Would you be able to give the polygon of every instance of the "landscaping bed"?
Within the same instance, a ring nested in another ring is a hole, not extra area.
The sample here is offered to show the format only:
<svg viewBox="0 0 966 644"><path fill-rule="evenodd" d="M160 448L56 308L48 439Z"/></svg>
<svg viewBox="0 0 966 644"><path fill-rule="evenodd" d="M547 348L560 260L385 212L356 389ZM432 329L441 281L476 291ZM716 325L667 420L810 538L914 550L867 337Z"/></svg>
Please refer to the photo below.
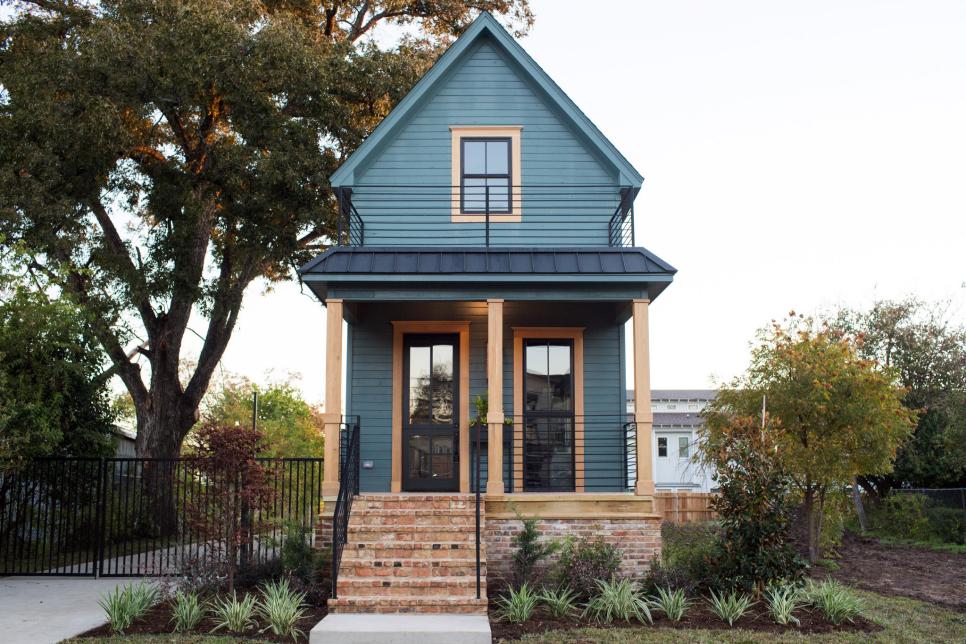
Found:
<svg viewBox="0 0 966 644"><path fill-rule="evenodd" d="M828 576L853 586L884 594L911 597L966 612L966 554L940 551L924 547L885 544L873 537L865 537L848 532L838 550L839 558L835 560L838 568L832 572L816 570L816 576Z"/></svg>
<svg viewBox="0 0 966 644"><path fill-rule="evenodd" d="M882 630L881 626L860 616L849 622L836 626L827 621L819 611L806 608L801 609L795 613L801 624L782 626L773 622L766 611L753 609L730 627L702 605L696 603L679 622L673 622L659 614L654 614L654 623L650 625L633 622L616 622L609 624L601 624L577 616L567 619L558 619L548 615L536 615L522 624L514 624L492 617L495 607L491 607L490 624L494 642L509 642L527 635L541 634L553 631L566 631L585 628L606 629L632 629L644 631L654 629L676 629L685 630L694 629L722 631L737 629L774 633L792 632L802 634L814 634L838 632L863 632L874 633Z"/></svg>
<svg viewBox="0 0 966 644"><path fill-rule="evenodd" d="M125 630L124 637L149 634L165 635L174 639L185 638L191 635L210 635L216 623L212 617L205 617L197 627L184 633L172 634L172 615L170 603L166 600L154 606L144 615L136 620L132 626ZM234 639L283 642L307 642L309 632L327 613L327 608L323 605L310 605L298 623L298 629L303 633L295 639L273 635L269 629L261 633L259 629L253 629L244 634L230 633L219 631L213 633ZM81 634L78 639L90 638L101 639L115 636L110 625L106 624Z"/></svg>

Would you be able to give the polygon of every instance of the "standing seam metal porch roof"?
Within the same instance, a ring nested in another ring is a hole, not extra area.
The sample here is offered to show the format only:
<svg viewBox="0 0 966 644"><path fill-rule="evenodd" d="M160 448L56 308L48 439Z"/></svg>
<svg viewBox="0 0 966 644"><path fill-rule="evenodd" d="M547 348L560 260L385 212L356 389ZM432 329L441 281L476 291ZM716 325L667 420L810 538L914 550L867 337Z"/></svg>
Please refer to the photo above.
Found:
<svg viewBox="0 0 966 644"><path fill-rule="evenodd" d="M503 275L561 276L571 275L600 276L604 282L607 275L640 276L644 282L650 277L671 278L677 270L645 248L453 248L436 249L421 247L336 247L328 250L302 266L299 272L304 277L311 275L328 276L413 274L434 275L483 274L496 276Z"/></svg>

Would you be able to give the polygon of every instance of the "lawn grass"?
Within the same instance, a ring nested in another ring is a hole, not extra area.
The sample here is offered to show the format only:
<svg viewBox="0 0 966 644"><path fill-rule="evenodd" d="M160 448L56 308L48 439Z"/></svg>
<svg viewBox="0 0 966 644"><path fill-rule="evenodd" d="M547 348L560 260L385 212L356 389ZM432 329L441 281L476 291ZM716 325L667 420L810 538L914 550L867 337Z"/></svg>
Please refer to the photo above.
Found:
<svg viewBox="0 0 966 644"><path fill-rule="evenodd" d="M957 554L966 554L966 544L961 545L957 544L938 541L929 541L906 539L884 535L873 532L866 533L875 537L882 543L888 545L893 545L910 546Z"/></svg>
<svg viewBox="0 0 966 644"><path fill-rule="evenodd" d="M171 633L160 635L120 635L109 637L76 639L66 640L67 643L82 644L93 642L101 644L125 644L130 642L137 644L230 644L243 641L249 644L272 644L270 640L261 640L245 638L237 638L227 635L204 635Z"/></svg>
<svg viewBox="0 0 966 644"><path fill-rule="evenodd" d="M966 641L966 615L928 603L906 598L885 596L870 592L855 590L856 594L864 600L866 607L864 615L884 627L883 631L875 633L849 633L818 635L803 635L792 632L778 637L775 633L757 632L739 629L730 630L697 630L642 627L638 629L585 629L552 632L522 638L519 642L529 644L586 643L615 644L653 643L718 642L766 643L775 642L813 642L865 644L869 642L924 643Z"/></svg>

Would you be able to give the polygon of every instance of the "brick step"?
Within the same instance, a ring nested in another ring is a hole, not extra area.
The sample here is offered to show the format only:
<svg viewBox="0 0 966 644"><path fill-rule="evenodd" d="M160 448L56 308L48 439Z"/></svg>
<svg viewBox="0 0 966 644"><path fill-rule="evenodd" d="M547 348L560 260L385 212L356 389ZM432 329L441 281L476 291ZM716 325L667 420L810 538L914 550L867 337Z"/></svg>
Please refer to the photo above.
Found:
<svg viewBox="0 0 966 644"><path fill-rule="evenodd" d="M476 570L476 559L462 559L426 560L354 560L345 559L340 568L340 581L343 577L350 578L416 578L439 577L460 577L471 576L475 578ZM481 572L485 577L486 571L486 563L481 560Z"/></svg>
<svg viewBox="0 0 966 644"><path fill-rule="evenodd" d="M475 497L468 495L395 495L377 496L363 495L358 497L353 501L352 510L353 514L358 510L363 513L372 510L388 509L405 510L466 510L472 508L475 512Z"/></svg>
<svg viewBox="0 0 966 644"><path fill-rule="evenodd" d="M377 524L395 522L399 525L418 525L439 519L443 519L450 523L458 523L470 526L475 526L475 508L463 509L449 508L451 509L373 509L356 512L354 509L350 516L350 525L361 523L370 523ZM485 514L481 509L481 525L485 520Z"/></svg>
<svg viewBox="0 0 966 644"><path fill-rule="evenodd" d="M375 596L367 596L341 597L328 600L328 607L331 612L342 613L378 613L383 614L414 613L487 614L487 599L475 599L475 593L473 597L443 598L427 598L421 597L391 598Z"/></svg>
<svg viewBox="0 0 966 644"><path fill-rule="evenodd" d="M440 543L464 543L477 541L475 530L467 530L465 526L380 526L358 525L349 527L348 538L349 544L392 543L422 542L431 544ZM481 534L481 541L485 537Z"/></svg>
<svg viewBox="0 0 966 644"><path fill-rule="evenodd" d="M450 543L424 543L412 542L376 544L364 544L348 543L343 553L343 561L352 560L363 560L367 561L384 560L437 560L457 558L472 558L475 563L476 555L476 542ZM485 544L481 543L481 559L485 560L486 553Z"/></svg>
<svg viewBox="0 0 966 644"><path fill-rule="evenodd" d="M466 577L391 578L370 578L344 577L340 575L338 582L338 595L347 597L366 596L444 598L467 597L475 597L476 587L475 574L472 578Z"/></svg>
<svg viewBox="0 0 966 644"><path fill-rule="evenodd" d="M385 527L400 530L407 530L414 527L455 527L461 530L469 530L475 533L475 521L462 517L439 515L432 515L422 516L414 514L394 516L361 516L350 520L349 525L350 529L362 527ZM481 520L481 536L484 525Z"/></svg>

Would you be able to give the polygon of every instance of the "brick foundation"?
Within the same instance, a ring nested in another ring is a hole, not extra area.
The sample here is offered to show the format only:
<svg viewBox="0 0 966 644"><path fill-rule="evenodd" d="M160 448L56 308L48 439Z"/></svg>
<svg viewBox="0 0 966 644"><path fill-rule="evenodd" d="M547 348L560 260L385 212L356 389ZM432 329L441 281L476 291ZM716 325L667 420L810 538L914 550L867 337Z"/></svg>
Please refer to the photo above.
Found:
<svg viewBox="0 0 966 644"><path fill-rule="evenodd" d="M660 554L661 547L660 518L610 518L582 518L538 519L538 528L544 540L562 539L568 536L593 539L599 537L621 549L623 557L622 574L637 580L649 569L651 560ZM492 581L509 578L512 570L512 558L515 551L512 538L522 530L522 522L518 519L487 518L485 527L488 573Z"/></svg>

